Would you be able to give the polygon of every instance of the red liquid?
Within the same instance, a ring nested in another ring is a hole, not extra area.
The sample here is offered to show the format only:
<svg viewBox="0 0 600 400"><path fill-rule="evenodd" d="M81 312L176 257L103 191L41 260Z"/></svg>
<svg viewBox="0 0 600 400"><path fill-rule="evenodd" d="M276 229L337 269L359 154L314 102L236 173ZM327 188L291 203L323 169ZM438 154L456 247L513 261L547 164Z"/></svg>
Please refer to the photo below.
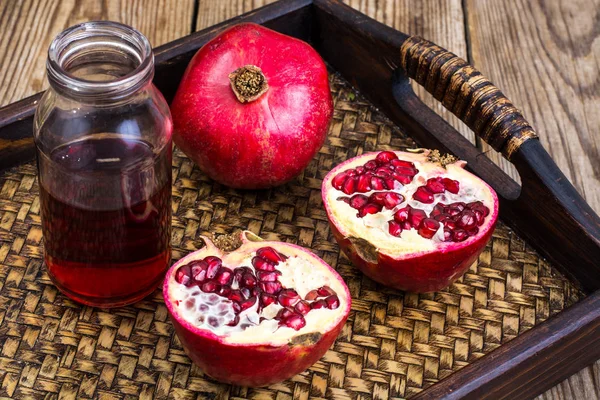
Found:
<svg viewBox="0 0 600 400"><path fill-rule="evenodd" d="M135 302L153 291L161 280L170 262L171 188L171 150L169 146L159 154L153 154L152 149L144 142L107 136L103 138L83 140L59 147L51 153L50 159L40 154L38 158L40 170L40 198L42 214L42 225L45 242L45 258L49 274L58 288L70 297L84 304L107 307L119 306Z"/></svg>

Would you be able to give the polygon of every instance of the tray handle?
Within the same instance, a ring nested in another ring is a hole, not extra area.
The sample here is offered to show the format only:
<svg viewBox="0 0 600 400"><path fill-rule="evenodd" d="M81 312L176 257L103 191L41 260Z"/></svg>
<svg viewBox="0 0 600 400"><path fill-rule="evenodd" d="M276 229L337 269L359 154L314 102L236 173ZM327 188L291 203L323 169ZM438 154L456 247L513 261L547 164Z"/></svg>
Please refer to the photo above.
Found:
<svg viewBox="0 0 600 400"><path fill-rule="evenodd" d="M400 63L410 77L420 84L449 110L460 119L482 139L509 160L526 140L537 139L537 135L521 113L502 92L478 71L463 59L437 45L418 36L412 36L403 43L400 50Z"/></svg>
<svg viewBox="0 0 600 400"><path fill-rule="evenodd" d="M408 76L420 84L449 110L459 118L487 143L514 164L521 177L522 187L517 197L505 199L514 203L508 211L513 214L511 218L529 240L534 240L541 248L552 249L561 248L561 253L551 258L564 266L563 272L576 278L588 292L600 289L600 219L559 169L540 143L534 131L518 109L487 79L477 70L461 58L437 45L417 36L412 36L404 40L400 48L400 65ZM502 185L492 184L498 190L504 189Z"/></svg>

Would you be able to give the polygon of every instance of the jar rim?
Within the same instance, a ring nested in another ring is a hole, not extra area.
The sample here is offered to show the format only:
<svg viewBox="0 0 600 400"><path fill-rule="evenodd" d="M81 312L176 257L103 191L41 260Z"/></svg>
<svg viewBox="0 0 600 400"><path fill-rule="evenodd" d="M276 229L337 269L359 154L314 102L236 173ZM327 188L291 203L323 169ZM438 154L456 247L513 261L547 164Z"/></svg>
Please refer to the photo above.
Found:
<svg viewBox="0 0 600 400"><path fill-rule="evenodd" d="M139 31L127 25L111 21L89 21L68 28L58 34L52 42L48 50L47 69L49 82L52 87L62 93L78 99L90 97L116 100L128 96L152 79L154 70L154 57L150 43L146 37ZM104 45L117 49L134 58L137 65L128 73L110 80L95 81L73 75L65 65L73 55L90 47ZM105 40L85 44L84 39L105 37ZM76 42L82 42L79 46Z"/></svg>

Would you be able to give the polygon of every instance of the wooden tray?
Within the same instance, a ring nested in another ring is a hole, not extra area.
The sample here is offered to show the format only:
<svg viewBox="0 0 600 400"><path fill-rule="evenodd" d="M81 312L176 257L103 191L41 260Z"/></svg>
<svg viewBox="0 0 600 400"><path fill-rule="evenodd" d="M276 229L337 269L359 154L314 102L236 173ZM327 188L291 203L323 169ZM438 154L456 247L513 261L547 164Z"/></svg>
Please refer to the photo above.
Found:
<svg viewBox="0 0 600 400"><path fill-rule="evenodd" d="M236 398L281 399L332 398L346 399L427 398L521 398L534 396L600 357L600 219L577 193L544 150L529 125L502 94L463 60L427 41L397 32L337 2L322 0L294 0L276 3L157 48L155 83L170 100L186 66L196 50L222 30L238 22L252 21L310 42L330 65L335 111L327 142L301 177L285 186L268 191L235 191L209 181L180 151L174 156L173 241L175 259L202 245L199 234L229 232L235 228L249 229L265 237L291 241L313 249L340 272L348 283L355 302L348 322L333 348L310 370L286 382L260 389L232 387L211 381L186 358L168 320L160 292L132 306L108 311L80 306L60 294L50 282L43 267L38 192L32 137L32 117L39 94L0 109L0 238L0 397L25 398ZM501 197L501 219L489 245L465 276L443 292L420 295L387 289L365 278L341 255L328 227L319 194L321 179L333 166L351 156L376 149L400 149L416 145L449 151L468 161L470 169L490 183ZM523 183L520 187L414 95L407 78L415 79L517 167Z"/></svg>

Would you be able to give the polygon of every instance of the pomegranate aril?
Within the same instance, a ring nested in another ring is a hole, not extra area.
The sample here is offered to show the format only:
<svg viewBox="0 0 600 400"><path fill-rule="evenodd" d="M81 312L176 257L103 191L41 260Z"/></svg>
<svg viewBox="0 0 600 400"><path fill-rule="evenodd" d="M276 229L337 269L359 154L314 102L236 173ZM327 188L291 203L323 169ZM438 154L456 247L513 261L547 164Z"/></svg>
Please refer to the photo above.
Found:
<svg viewBox="0 0 600 400"><path fill-rule="evenodd" d="M295 314L285 319L283 322L286 326L291 328L297 331L304 327L306 324L306 322L303 316L298 314Z"/></svg>
<svg viewBox="0 0 600 400"><path fill-rule="evenodd" d="M474 209L473 211L475 215L477 221L477 225L480 226L482 225L485 219L484 215L482 211L478 209Z"/></svg>
<svg viewBox="0 0 600 400"><path fill-rule="evenodd" d="M221 296L224 297L228 298L231 293L232 290L230 286L226 285L222 285L216 293Z"/></svg>
<svg viewBox="0 0 600 400"><path fill-rule="evenodd" d="M457 242L461 242L467 239L469 235L468 234L465 230L458 228L453 233L453 241Z"/></svg>
<svg viewBox="0 0 600 400"><path fill-rule="evenodd" d="M253 257L252 262L253 267L257 270L266 271L274 271L276 268L275 264L272 263L258 256L254 256L256 257Z"/></svg>
<svg viewBox="0 0 600 400"><path fill-rule="evenodd" d="M381 205L383 206L385 202L385 196L386 192L374 192L368 197L368 201L369 201L376 204Z"/></svg>
<svg viewBox="0 0 600 400"><path fill-rule="evenodd" d="M257 250L256 253L257 256L272 263L276 265L280 262L285 260L285 256L284 256L271 247L265 247Z"/></svg>
<svg viewBox="0 0 600 400"><path fill-rule="evenodd" d="M426 186L429 191L434 194L444 193L445 189L443 182L442 184L442 179L438 177L434 178L431 178L427 180L427 182Z"/></svg>
<svg viewBox="0 0 600 400"><path fill-rule="evenodd" d="M328 308L333 310L338 308L340 304L339 299L337 295L332 295L328 297L325 300L326 303Z"/></svg>
<svg viewBox="0 0 600 400"><path fill-rule="evenodd" d="M285 307L290 307L295 305L300 299L300 297L297 292L293 289L285 289L281 290L278 296L278 303Z"/></svg>
<svg viewBox="0 0 600 400"><path fill-rule="evenodd" d="M225 267L221 267L217 273L215 280L218 282L222 285L227 285L231 284L233 276L233 273L229 268Z"/></svg>
<svg viewBox="0 0 600 400"><path fill-rule="evenodd" d="M453 206L449 205L446 209L447 214L451 216L451 217L455 217L461 214L462 210L458 207Z"/></svg>
<svg viewBox="0 0 600 400"><path fill-rule="evenodd" d="M388 167L380 167L375 171L375 175L381 178L390 178L392 175L393 170L386 168Z"/></svg>
<svg viewBox="0 0 600 400"><path fill-rule="evenodd" d="M360 175L364 174L366 170L365 169L363 166L360 166L355 169L355 170L358 175Z"/></svg>
<svg viewBox="0 0 600 400"><path fill-rule="evenodd" d="M261 289L265 292L269 294L278 294L282 287L281 283L277 282L260 282L259 285Z"/></svg>
<svg viewBox="0 0 600 400"><path fill-rule="evenodd" d="M377 162L373 160L371 160L364 164L365 169L369 170L373 170L377 168L378 166Z"/></svg>
<svg viewBox="0 0 600 400"><path fill-rule="evenodd" d="M212 293L217 291L220 289L220 285L216 282L211 280L204 283L200 286L201 290L206 293Z"/></svg>
<svg viewBox="0 0 600 400"><path fill-rule="evenodd" d="M408 206L398 210L394 215L394 217L395 221L400 222L404 222L408 220L408 218L409 212L411 208L412 207Z"/></svg>
<svg viewBox="0 0 600 400"><path fill-rule="evenodd" d="M343 184L341 190L345 193L349 195L354 193L355 192L358 180L356 177L348 177Z"/></svg>
<svg viewBox="0 0 600 400"><path fill-rule="evenodd" d="M389 221L388 224L388 230L389 234L393 236L398 237L400 236L402 231L403 231L402 227L399 222L393 221Z"/></svg>
<svg viewBox="0 0 600 400"><path fill-rule="evenodd" d="M447 191L451 193L456 194L459 192L459 182L455 180L453 180L449 178L443 178L442 181L444 186Z"/></svg>
<svg viewBox="0 0 600 400"><path fill-rule="evenodd" d="M332 181L332 185L335 189L340 190L342 190L342 187L349 175L348 175L347 171L345 171L338 174L334 177Z"/></svg>
<svg viewBox="0 0 600 400"><path fill-rule="evenodd" d="M395 179L391 178L385 178L384 181L385 185L389 190L396 189L396 183Z"/></svg>
<svg viewBox="0 0 600 400"><path fill-rule="evenodd" d="M236 326L239 322L239 315L235 315L233 319L226 325L230 326Z"/></svg>
<svg viewBox="0 0 600 400"><path fill-rule="evenodd" d="M251 297L241 303L240 304L241 310L243 311L248 309L253 306L256 302L257 301L257 297L253 296L254 297Z"/></svg>
<svg viewBox="0 0 600 400"><path fill-rule="evenodd" d="M404 197L401 195L397 193L393 192L386 192L385 195L384 202L384 206L389 209L392 209L404 201Z"/></svg>
<svg viewBox="0 0 600 400"><path fill-rule="evenodd" d="M299 313L299 314L306 315L311 309L310 304L307 302L303 300L300 300L295 306L295 311Z"/></svg>
<svg viewBox="0 0 600 400"><path fill-rule="evenodd" d="M178 269L175 275L175 278L178 283L188 286L193 283L193 281L191 275L191 269L189 265L184 265Z"/></svg>
<svg viewBox="0 0 600 400"><path fill-rule="evenodd" d="M363 193L367 192L371 190L371 175L369 174L364 174L359 177L357 184L357 192Z"/></svg>
<svg viewBox="0 0 600 400"><path fill-rule="evenodd" d="M244 300L244 296L242 294L240 290L234 289L232 289L230 295L229 293L228 299L238 303L243 301Z"/></svg>
<svg viewBox="0 0 600 400"><path fill-rule="evenodd" d="M319 300L312 303L311 304L311 309L316 309L327 308L327 303L324 301L326 300Z"/></svg>
<svg viewBox="0 0 600 400"><path fill-rule="evenodd" d="M262 290L257 286L250 290L252 296L260 296L262 294Z"/></svg>
<svg viewBox="0 0 600 400"><path fill-rule="evenodd" d="M275 295L264 293L262 293L260 297L260 300L263 307L266 307L271 304L275 303L277 299Z"/></svg>
<svg viewBox="0 0 600 400"><path fill-rule="evenodd" d="M294 315L296 315L295 311L291 308L287 307L283 307L285 308L280 309L274 319L279 320L284 320Z"/></svg>
<svg viewBox="0 0 600 400"><path fill-rule="evenodd" d="M439 228L440 227L440 223L434 219L429 218L425 218L421 223L421 224L418 230L419 235L420 235L425 238L430 239L433 237Z"/></svg>
<svg viewBox="0 0 600 400"><path fill-rule="evenodd" d="M447 241L452 241L453 232L452 231L448 229L444 229L444 241L449 242Z"/></svg>
<svg viewBox="0 0 600 400"><path fill-rule="evenodd" d="M247 299L251 297L251 290L248 288L241 288L240 291L244 299Z"/></svg>
<svg viewBox="0 0 600 400"><path fill-rule="evenodd" d="M382 206L377 204L371 203L369 203L363 207L359 210L358 215L359 217L363 217L368 214L374 214L379 212L382 210Z"/></svg>
<svg viewBox="0 0 600 400"><path fill-rule="evenodd" d="M398 159L397 159L389 161L391 162L389 163L396 168L401 167L405 168L409 168L414 169L414 164L411 162L406 161Z"/></svg>
<svg viewBox="0 0 600 400"><path fill-rule="evenodd" d="M412 176L406 175L404 175L398 172L395 172L393 175L394 179L395 179L402 184L405 185L406 185L413 181L411 180L413 179Z"/></svg>
<svg viewBox="0 0 600 400"><path fill-rule="evenodd" d="M384 151L379 153L376 157L377 162L381 163L379 164L384 164L390 162L390 161L398 159L397 155L394 152L390 151Z"/></svg>
<svg viewBox="0 0 600 400"><path fill-rule="evenodd" d="M396 167L395 170L395 172L399 174L408 176L412 179L418 172L418 170L414 168L410 167Z"/></svg>
<svg viewBox="0 0 600 400"><path fill-rule="evenodd" d="M256 286L257 282L257 280L255 276L251 273L245 273L239 283L240 286L248 288L252 288Z"/></svg>
<svg viewBox="0 0 600 400"><path fill-rule="evenodd" d="M469 235L470 236L474 236L478 234L479 232L479 228L475 227L476 228L473 228L467 231L467 232Z"/></svg>
<svg viewBox="0 0 600 400"><path fill-rule="evenodd" d="M257 277L259 281L264 282L274 282L278 280L279 275L281 275L281 272L276 270L277 271L257 271Z"/></svg>
<svg viewBox="0 0 600 400"><path fill-rule="evenodd" d="M451 217L447 214L440 214L436 215L432 218L440 222L443 222L449 219ZM431 216L433 213L429 215Z"/></svg>
<svg viewBox="0 0 600 400"><path fill-rule="evenodd" d="M349 205L355 209L359 209L366 205L370 199L366 196L361 194L357 194L353 196L350 199Z"/></svg>
<svg viewBox="0 0 600 400"><path fill-rule="evenodd" d="M448 219L443 222L445 227L446 228L451 230L455 230L457 226L455 221Z"/></svg>
<svg viewBox="0 0 600 400"><path fill-rule="evenodd" d="M382 190L389 189L385 186L385 182L381 178L373 176L372 178L371 176L371 186L373 190Z"/></svg>
<svg viewBox="0 0 600 400"><path fill-rule="evenodd" d="M410 208L408 214L408 220L412 226L412 227L417 228L420 226L422 220L426 218L427 218L427 216L424 210L414 208Z"/></svg>
<svg viewBox="0 0 600 400"><path fill-rule="evenodd" d="M430 214L431 219L432 218L435 218L436 216L444 214L445 210L445 207L441 204L436 204L432 210Z"/></svg>
<svg viewBox="0 0 600 400"><path fill-rule="evenodd" d="M305 299L305 300L312 301L319 297L318 291L315 289L316 290L312 290L306 294Z"/></svg>
<svg viewBox="0 0 600 400"><path fill-rule="evenodd" d="M469 210L465 210L460 217L457 222L458 226L465 229L465 230L469 230L477 226L477 220L475 215L473 211Z"/></svg>
<svg viewBox="0 0 600 400"><path fill-rule="evenodd" d="M434 202L434 197L432 193L424 186L420 186L422 187L417 188L413 195L413 199L425 204L430 204Z"/></svg>
<svg viewBox="0 0 600 400"><path fill-rule="evenodd" d="M337 294L336 293L333 289L328 286L323 286L319 288L318 287L317 292L320 297L325 297L333 295Z"/></svg>
<svg viewBox="0 0 600 400"><path fill-rule="evenodd" d="M466 208L466 204L463 202L456 202L448 204L448 208L449 207L455 208L462 212Z"/></svg>
<svg viewBox="0 0 600 400"><path fill-rule="evenodd" d="M238 314L241 312L241 308L239 303L237 302L231 302L232 306L235 313Z"/></svg>

